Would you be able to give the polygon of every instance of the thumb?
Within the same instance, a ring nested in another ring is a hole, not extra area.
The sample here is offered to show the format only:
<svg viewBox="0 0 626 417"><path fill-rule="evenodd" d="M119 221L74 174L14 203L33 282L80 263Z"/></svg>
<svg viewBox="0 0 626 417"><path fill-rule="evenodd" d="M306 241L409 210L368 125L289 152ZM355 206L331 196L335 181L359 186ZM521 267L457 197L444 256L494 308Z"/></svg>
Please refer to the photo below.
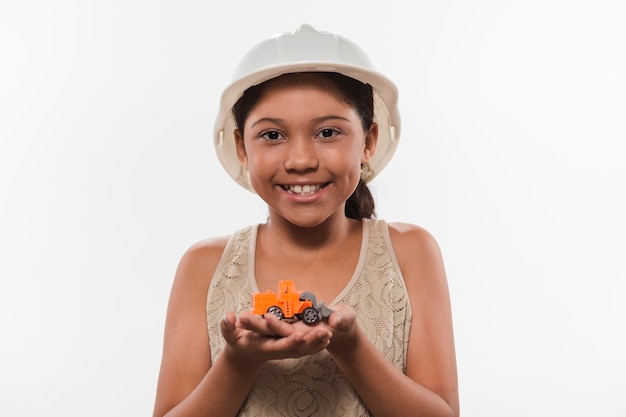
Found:
<svg viewBox="0 0 626 417"><path fill-rule="evenodd" d="M338 309L329 317L328 324L334 329L342 331L349 331L354 325L356 317L354 310L350 308L342 308Z"/></svg>

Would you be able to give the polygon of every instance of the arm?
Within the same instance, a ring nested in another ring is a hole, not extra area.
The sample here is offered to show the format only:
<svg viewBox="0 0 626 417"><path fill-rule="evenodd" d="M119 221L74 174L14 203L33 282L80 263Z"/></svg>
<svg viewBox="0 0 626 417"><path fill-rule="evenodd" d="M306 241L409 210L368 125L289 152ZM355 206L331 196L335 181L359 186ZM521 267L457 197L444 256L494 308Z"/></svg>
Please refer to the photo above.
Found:
<svg viewBox="0 0 626 417"><path fill-rule="evenodd" d="M212 367L205 311L206 297L210 281L226 243L226 239L219 239L198 244L189 249L182 257L175 276L170 296L166 319L162 359L153 416L184 416L207 415L207 410L215 410L215 415L225 416L235 415L248 392L254 378L254 373L240 368L226 355L221 355L217 363Z"/></svg>
<svg viewBox="0 0 626 417"><path fill-rule="evenodd" d="M307 355L320 351L328 345L331 333L328 329L304 327L300 332L291 327L278 327L273 315L264 320L245 311L238 320L232 312L228 312L220 323L221 331L226 341L223 352L212 365L207 328L205 305L209 284L218 263L226 241L216 240L196 245L186 252L179 265L171 292L166 321L162 361L153 416L236 416L253 384L263 363L268 360ZM244 327L254 327L254 332Z"/></svg>
<svg viewBox="0 0 626 417"><path fill-rule="evenodd" d="M398 371L371 343L358 327L352 310L343 308L330 317L329 325L334 329L332 340L328 350L373 414L379 416L413 415L454 417L459 415L456 365L452 326L451 310L445 273L439 249L434 239L426 231L410 225L395 225L390 228L391 236L405 280L413 311L411 331L408 348L406 375Z"/></svg>

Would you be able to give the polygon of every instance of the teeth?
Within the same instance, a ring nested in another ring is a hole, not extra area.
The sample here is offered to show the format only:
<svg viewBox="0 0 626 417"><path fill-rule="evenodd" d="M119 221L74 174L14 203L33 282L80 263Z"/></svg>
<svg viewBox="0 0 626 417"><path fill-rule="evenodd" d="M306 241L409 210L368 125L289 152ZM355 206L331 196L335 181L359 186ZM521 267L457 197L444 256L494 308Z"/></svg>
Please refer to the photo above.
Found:
<svg viewBox="0 0 626 417"><path fill-rule="evenodd" d="M308 184L304 185L292 185L287 187L287 190L292 193L305 195L303 194L309 194L317 192L321 187L320 185L311 185Z"/></svg>

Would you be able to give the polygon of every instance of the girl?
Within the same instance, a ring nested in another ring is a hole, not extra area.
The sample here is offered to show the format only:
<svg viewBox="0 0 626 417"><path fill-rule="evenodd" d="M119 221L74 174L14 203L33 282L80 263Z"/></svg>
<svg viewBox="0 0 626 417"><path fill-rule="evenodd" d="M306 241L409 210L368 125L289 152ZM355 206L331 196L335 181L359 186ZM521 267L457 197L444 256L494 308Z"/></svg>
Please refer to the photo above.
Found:
<svg viewBox="0 0 626 417"><path fill-rule="evenodd" d="M428 232L412 224L390 223L375 218L374 201L366 185L384 166L395 150L400 125L395 85L373 70L363 51L346 39L303 25L292 33L275 37L258 45L245 57L233 82L222 95L222 109L216 121L216 148L223 166L239 184L258 194L269 206L268 222L242 229L231 236L209 239L193 246L183 255L175 277L167 313L162 362L153 416L459 416L456 367L450 304L444 267L438 245ZM278 288L278 280L294 279L298 288L314 293L319 300L327 300L334 311L326 321L310 324L282 321L270 313L262 317L251 314L252 293Z"/></svg>

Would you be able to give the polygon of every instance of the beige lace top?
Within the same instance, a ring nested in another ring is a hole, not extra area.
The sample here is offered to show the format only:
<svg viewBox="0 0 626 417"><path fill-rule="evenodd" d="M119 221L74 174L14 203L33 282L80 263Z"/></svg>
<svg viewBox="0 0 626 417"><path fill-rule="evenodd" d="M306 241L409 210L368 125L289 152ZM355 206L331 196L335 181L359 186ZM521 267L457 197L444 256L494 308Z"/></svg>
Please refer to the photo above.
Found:
<svg viewBox="0 0 626 417"><path fill-rule="evenodd" d="M383 220L363 220L363 238L358 265L349 283L329 306L336 304L349 304L356 310L358 323L368 337L390 362L404 372L406 365L406 351L410 329L411 309L406 289L391 242L387 225ZM324 416L370 416L369 411L337 366L328 352L324 350L317 354L302 358L271 361L265 364L240 411L238 416ZM227 311L240 312L251 309L252 294L259 291L254 274L255 249L258 226L254 225L241 230L233 235L226 247L209 287L206 310L212 360L215 361L222 351L224 343L218 324Z"/></svg>

